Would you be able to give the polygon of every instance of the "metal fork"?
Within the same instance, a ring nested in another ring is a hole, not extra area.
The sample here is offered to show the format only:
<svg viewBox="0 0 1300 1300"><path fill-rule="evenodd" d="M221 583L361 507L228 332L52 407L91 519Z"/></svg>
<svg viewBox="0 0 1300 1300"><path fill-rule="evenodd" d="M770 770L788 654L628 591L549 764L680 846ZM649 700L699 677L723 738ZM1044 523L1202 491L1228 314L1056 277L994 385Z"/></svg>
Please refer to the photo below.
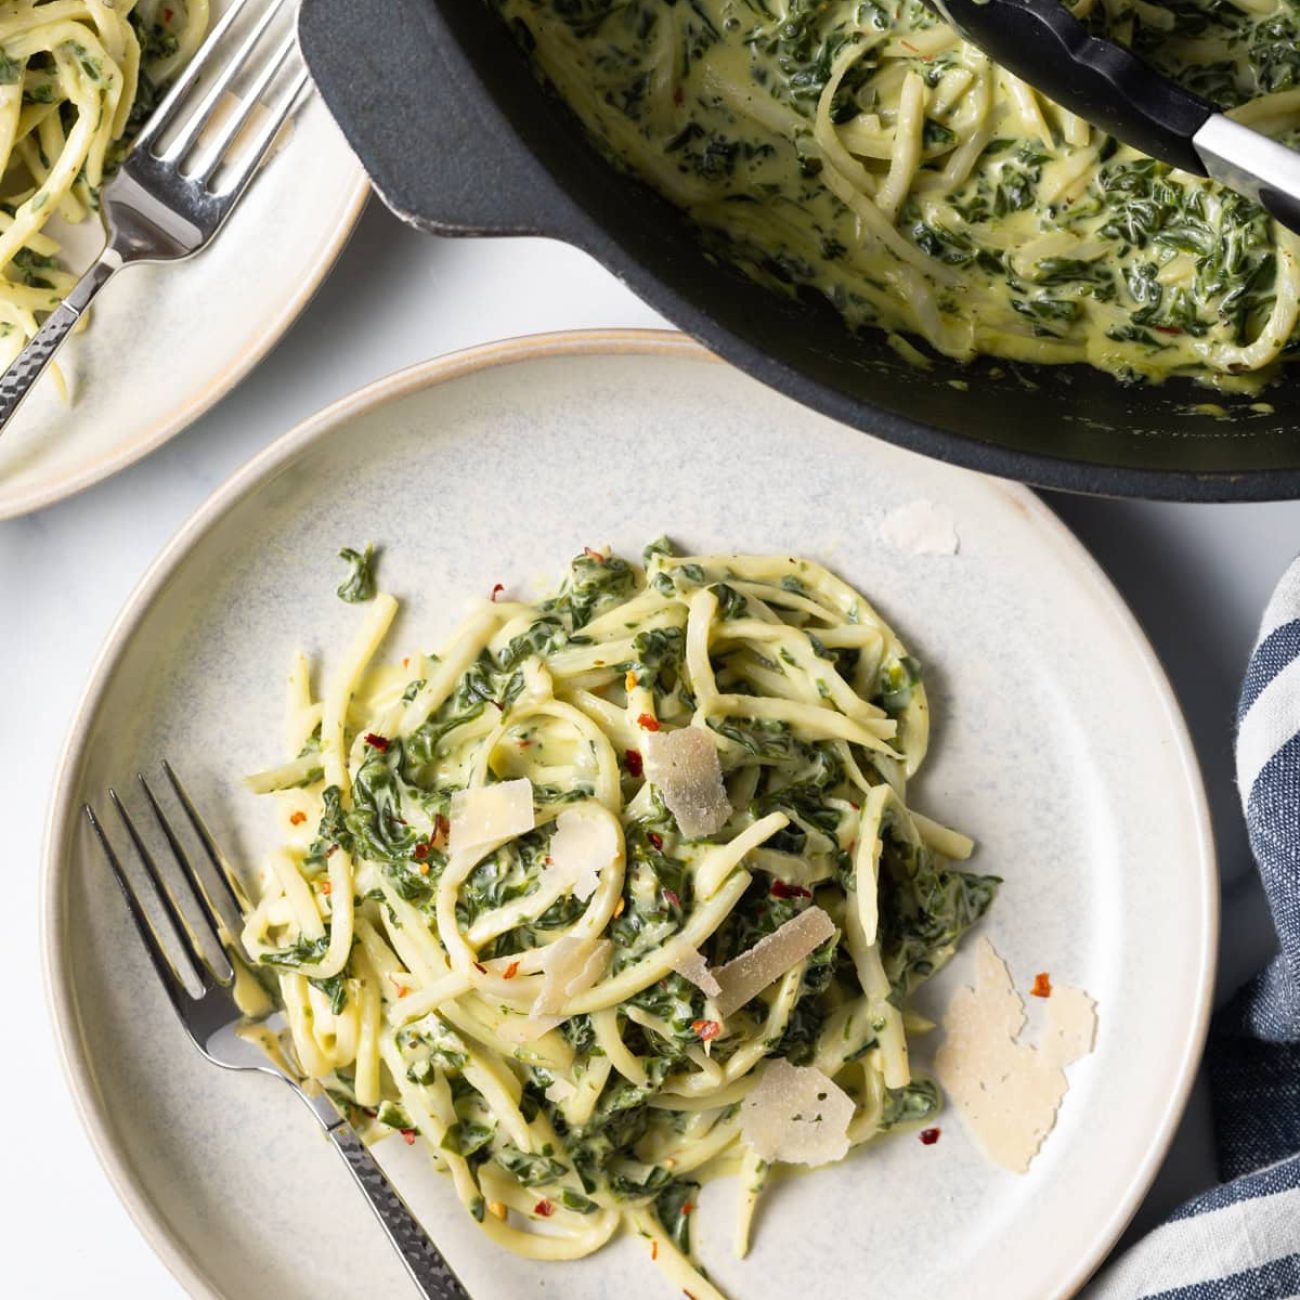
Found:
<svg viewBox="0 0 1300 1300"><path fill-rule="evenodd" d="M116 174L99 195L108 238L104 251L0 378L0 433L6 426L104 285L123 267L134 263L175 261L191 257L210 243L228 218L309 82L306 68L299 68L269 106L260 102L275 80L297 56L294 26L278 44L265 40L276 16L287 8L282 0L269 0L242 41L209 83L200 84L226 52L226 37L251 0L235 0L145 124ZM238 75L249 71L253 79L238 106L205 139L204 134ZM266 114L233 158L232 148L261 106ZM174 127L176 133L163 144L160 139Z"/></svg>
<svg viewBox="0 0 1300 1300"><path fill-rule="evenodd" d="M146 803L186 884L194 906L192 914L181 907L125 806L111 787L108 795L147 877L154 901L176 937L201 991L192 994L164 945L101 822L89 803L83 809L119 886L148 955L185 1030L200 1052L212 1063L231 1070L260 1072L285 1080L315 1115L363 1192L421 1294L431 1300L471 1300L467 1292L339 1109L322 1090L310 1095L300 1082L235 1031L249 1023L236 1003L232 988L240 958L229 927L144 775L137 775ZM169 763L162 767L173 792L228 899L241 915L249 903L238 880ZM284 1020L278 1014L265 1023L274 1030Z"/></svg>

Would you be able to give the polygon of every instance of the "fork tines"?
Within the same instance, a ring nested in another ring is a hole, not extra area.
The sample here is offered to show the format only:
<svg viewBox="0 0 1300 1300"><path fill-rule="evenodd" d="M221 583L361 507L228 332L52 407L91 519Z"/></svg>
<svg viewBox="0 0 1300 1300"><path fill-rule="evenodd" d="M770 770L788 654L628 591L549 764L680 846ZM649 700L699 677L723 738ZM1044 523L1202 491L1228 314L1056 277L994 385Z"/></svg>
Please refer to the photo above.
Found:
<svg viewBox="0 0 1300 1300"><path fill-rule="evenodd" d="M143 774L137 776L150 817L166 845L185 886L191 906L182 905L118 792L110 787L108 795L139 862L149 887L138 889L118 855L103 824L89 803L84 806L85 814L106 859L122 891L126 904L156 971L179 1012L217 987L229 987L236 974L229 955L234 945L233 932L154 791ZM215 847L215 843L172 768L164 762L164 772L190 827L229 899L237 909L242 908L245 896L237 878ZM148 901L163 915L202 993L195 998L150 916Z"/></svg>
<svg viewBox="0 0 1300 1300"><path fill-rule="evenodd" d="M309 76L298 55L294 28L295 0L233 0L197 55L178 77L136 139L132 155L142 162L147 158L174 169L190 183L204 188L220 168L223 174L216 193L238 192L252 175L307 86ZM227 45L235 46L226 57Z"/></svg>

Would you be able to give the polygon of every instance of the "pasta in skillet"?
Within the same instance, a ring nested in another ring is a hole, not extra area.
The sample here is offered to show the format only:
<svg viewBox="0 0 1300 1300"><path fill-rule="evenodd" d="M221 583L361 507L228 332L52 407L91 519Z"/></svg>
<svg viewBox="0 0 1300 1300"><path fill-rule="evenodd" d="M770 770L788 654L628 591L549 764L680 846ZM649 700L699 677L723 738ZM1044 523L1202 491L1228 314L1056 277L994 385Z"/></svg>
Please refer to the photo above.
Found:
<svg viewBox="0 0 1300 1300"><path fill-rule="evenodd" d="M1133 382L1186 374L1227 386L1254 386L1300 349L1300 239L1235 192L1149 159L1053 103L964 41L921 0L493 0L540 71L614 160L647 180L711 234L711 245L761 281L789 294L805 286L824 294L852 326L879 326L908 359L922 360L909 337L962 362L980 355L1037 363L1086 363ZM1255 128L1300 148L1300 12L1290 0L1074 0L1073 13Z"/></svg>

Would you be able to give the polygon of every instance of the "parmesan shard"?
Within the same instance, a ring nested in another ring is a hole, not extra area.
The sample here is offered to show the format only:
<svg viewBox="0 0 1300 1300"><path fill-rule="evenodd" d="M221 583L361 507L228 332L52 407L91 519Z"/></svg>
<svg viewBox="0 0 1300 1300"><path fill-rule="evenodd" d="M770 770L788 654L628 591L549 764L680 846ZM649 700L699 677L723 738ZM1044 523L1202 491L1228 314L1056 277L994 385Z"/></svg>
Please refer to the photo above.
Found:
<svg viewBox="0 0 1300 1300"><path fill-rule="evenodd" d="M676 730L653 733L647 736L645 747L645 774L648 781L658 788L667 807L673 814L683 835L690 840L718 832L731 816L732 810L725 788L716 744L710 731L704 727L688 726Z"/></svg>
<svg viewBox="0 0 1300 1300"><path fill-rule="evenodd" d="M836 934L836 927L827 913L819 907L811 906L785 923L745 952L712 973L721 989L715 1000L719 1014L726 1018L769 986L795 965Z"/></svg>
<svg viewBox="0 0 1300 1300"><path fill-rule="evenodd" d="M768 1062L761 1079L745 1100L741 1117L742 1139L761 1160L814 1166L841 1160L850 1148L848 1129L856 1108L852 1099L819 1069L795 1066L782 1058Z"/></svg>
<svg viewBox="0 0 1300 1300"><path fill-rule="evenodd" d="M610 940L565 936L546 948L543 959L543 981L529 1014L531 1018L562 1016L568 1001L597 983L609 965L613 946Z"/></svg>
<svg viewBox="0 0 1300 1300"><path fill-rule="evenodd" d="M972 1137L990 1160L1014 1172L1024 1173L1053 1127L1068 1083L1062 1067L1090 1050L1096 1025L1092 1001L1079 990L1056 988L1047 1004L1048 1027L1041 1047L1020 1040L1026 1019L1024 1002L1015 989L1005 963L985 937L975 947L976 987L960 989L951 1001L943 1019L945 1038L936 1055L936 1073ZM1066 995L1054 1011L1052 1006L1062 994Z"/></svg>
<svg viewBox="0 0 1300 1300"><path fill-rule="evenodd" d="M589 899L599 884L600 873L614 861L620 850L618 834L611 818L598 809L588 806L567 809L560 813L550 847L548 872L553 872L569 884L574 896L583 901Z"/></svg>
<svg viewBox="0 0 1300 1300"><path fill-rule="evenodd" d="M561 1076L556 1076L544 1092L545 1097L555 1104L559 1106L577 1094L577 1088L566 1079Z"/></svg>
<svg viewBox="0 0 1300 1300"><path fill-rule="evenodd" d="M1044 1058L1061 1067L1068 1066L1090 1053L1095 1041L1097 1019L1094 1000L1083 990L1067 986L1056 986L1046 1004L1046 1025L1040 1050Z"/></svg>
<svg viewBox="0 0 1300 1300"><path fill-rule="evenodd" d="M486 844L509 840L532 829L535 824L532 782L525 778L453 792L450 807L449 847L456 854Z"/></svg>
<svg viewBox="0 0 1300 1300"><path fill-rule="evenodd" d="M953 516L945 507L927 499L916 499L891 511L882 522L880 532L884 541L896 549L918 555L956 555L960 544Z"/></svg>
<svg viewBox="0 0 1300 1300"><path fill-rule="evenodd" d="M665 948L665 956L671 968L696 986L710 999L717 999L722 992L722 987L701 953L683 941L680 937L675 937Z"/></svg>

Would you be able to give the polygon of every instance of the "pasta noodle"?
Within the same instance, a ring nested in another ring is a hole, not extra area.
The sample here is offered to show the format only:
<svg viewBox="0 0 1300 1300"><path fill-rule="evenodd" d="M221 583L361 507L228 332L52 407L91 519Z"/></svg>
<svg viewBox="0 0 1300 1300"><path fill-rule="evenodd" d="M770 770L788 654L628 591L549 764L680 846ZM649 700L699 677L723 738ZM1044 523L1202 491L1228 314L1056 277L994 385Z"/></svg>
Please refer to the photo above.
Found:
<svg viewBox="0 0 1300 1300"><path fill-rule="evenodd" d="M925 759L930 723L920 667L861 594L815 563L785 556L678 555L663 541L648 548L644 569L591 549L576 558L558 595L538 603L486 600L459 627L445 650L388 667L375 664L397 604L377 594L315 701L305 658L292 662L285 734L302 750L248 782L277 801L281 843L269 854L242 939L250 961L277 985L298 1067L338 1099L372 1138L398 1131L423 1145L489 1238L534 1259L572 1259L595 1251L621 1228L643 1235L667 1276L696 1297L720 1295L693 1263L688 1223L700 1182L726 1172L742 1173L738 1243L744 1253L756 1202L779 1162L834 1158L788 1147L758 1159L753 1142L790 1140L751 1097L779 1062L823 1080L843 1107L844 1131L816 1134L815 1150L839 1153L923 1121L941 1105L936 1085L911 1070L903 1005L912 988L942 966L992 901L998 880L959 869L972 841L909 809L906 785Z"/></svg>

